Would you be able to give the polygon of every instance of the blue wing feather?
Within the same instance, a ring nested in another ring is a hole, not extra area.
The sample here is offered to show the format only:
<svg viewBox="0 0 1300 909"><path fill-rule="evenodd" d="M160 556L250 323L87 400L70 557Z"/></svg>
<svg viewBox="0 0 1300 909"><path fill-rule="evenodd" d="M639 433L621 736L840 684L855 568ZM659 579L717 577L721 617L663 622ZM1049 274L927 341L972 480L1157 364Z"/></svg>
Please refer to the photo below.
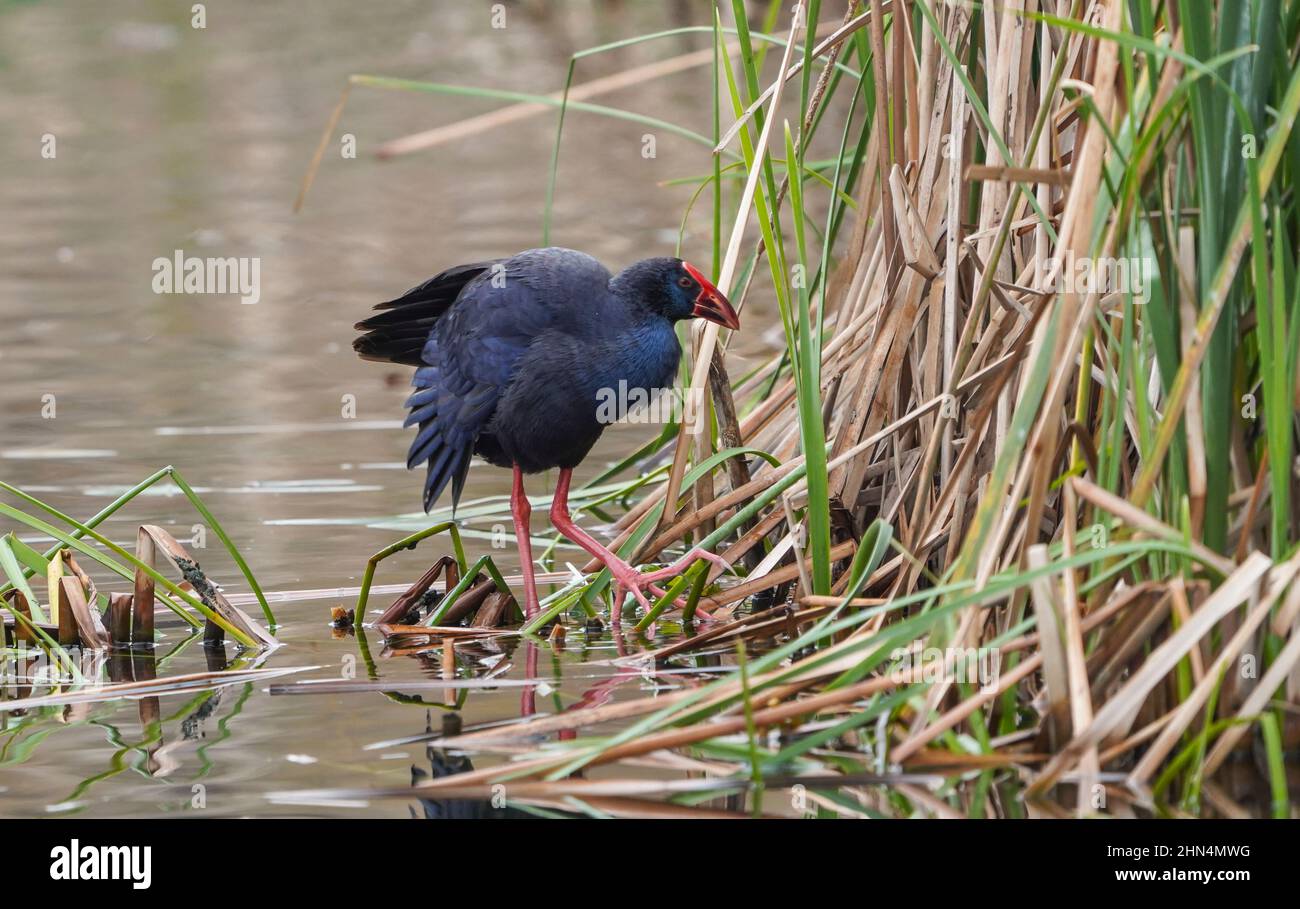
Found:
<svg viewBox="0 0 1300 909"><path fill-rule="evenodd" d="M595 259L575 251L554 248L526 251L492 268L482 270L469 280L432 326L418 358L423 365L415 373L412 383L416 390L406 402L410 412L404 425L419 424L409 452L408 467L427 461L423 508L428 511L450 483L455 511L460 499L468 469L478 438L491 420L499 402L515 375L519 362L534 340L557 323L573 317L573 301L607 286L610 275ZM417 289L428 295L434 280Z"/></svg>
<svg viewBox="0 0 1300 909"><path fill-rule="evenodd" d="M450 268L377 309L383 312L356 326L368 332L353 345L366 358L417 365L405 424L419 427L408 453L409 468L425 462L424 507L427 512L450 484L453 511L458 504L475 447L510 385L526 351L544 333L584 314L574 304L599 294L610 282L610 273L591 256L556 247L526 251L507 259Z"/></svg>

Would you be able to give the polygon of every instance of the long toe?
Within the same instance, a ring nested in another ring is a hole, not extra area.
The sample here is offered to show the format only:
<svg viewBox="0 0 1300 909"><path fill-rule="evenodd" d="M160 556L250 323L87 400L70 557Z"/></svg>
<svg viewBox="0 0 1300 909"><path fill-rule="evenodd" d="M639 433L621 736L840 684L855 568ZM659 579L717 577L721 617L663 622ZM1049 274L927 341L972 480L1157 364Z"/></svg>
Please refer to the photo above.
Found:
<svg viewBox="0 0 1300 909"><path fill-rule="evenodd" d="M664 599L669 595L657 582L676 577L694 562L704 559L727 570L730 566L723 557L703 549L696 548L681 559L669 566L652 572L641 573L634 566L616 557L599 559L612 574L611 587L612 593L611 620L615 625L619 622L626 592L630 592L639 604L648 612L653 608L647 593L660 600ZM688 603L684 596L678 596L672 602L676 608L684 609ZM714 621L706 612L697 609L697 617L704 622Z"/></svg>
<svg viewBox="0 0 1300 909"><path fill-rule="evenodd" d="M730 570L730 565L723 556L698 547L689 552L679 560L664 568L647 573L642 576L652 581L658 581L677 576L697 561L703 560L708 561L725 570Z"/></svg>

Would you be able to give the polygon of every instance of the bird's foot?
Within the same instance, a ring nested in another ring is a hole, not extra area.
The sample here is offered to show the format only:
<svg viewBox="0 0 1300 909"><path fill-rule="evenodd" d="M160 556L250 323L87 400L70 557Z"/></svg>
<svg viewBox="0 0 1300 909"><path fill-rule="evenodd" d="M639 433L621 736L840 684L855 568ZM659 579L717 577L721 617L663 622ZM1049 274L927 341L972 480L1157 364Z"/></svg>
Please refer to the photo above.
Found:
<svg viewBox="0 0 1300 909"><path fill-rule="evenodd" d="M696 561L705 560L728 570L731 566L722 556L697 547L669 566L650 572L642 573L629 563L619 560L616 564L611 561L606 563L613 577L614 606L613 621L618 622L619 610L624 600L625 592L631 592L639 603L648 611L653 607L645 593L649 592L661 600L668 595L657 583L680 574ZM696 616L706 622L713 620L707 612L697 608ZM679 608L686 608L687 598L679 596L672 601Z"/></svg>
<svg viewBox="0 0 1300 909"><path fill-rule="evenodd" d="M730 564L722 556L699 547L695 547L680 559L670 565L652 572L646 573L642 576L653 582L663 580L670 577L676 577L697 561L703 560L708 561L721 568L725 571L730 569Z"/></svg>
<svg viewBox="0 0 1300 909"><path fill-rule="evenodd" d="M618 613L627 593L631 593L639 604L649 611L651 606L647 593L661 599L668 594L646 574L639 572L635 567L621 560L615 563L611 560L605 564L612 574L613 599L615 611L614 617L617 622Z"/></svg>

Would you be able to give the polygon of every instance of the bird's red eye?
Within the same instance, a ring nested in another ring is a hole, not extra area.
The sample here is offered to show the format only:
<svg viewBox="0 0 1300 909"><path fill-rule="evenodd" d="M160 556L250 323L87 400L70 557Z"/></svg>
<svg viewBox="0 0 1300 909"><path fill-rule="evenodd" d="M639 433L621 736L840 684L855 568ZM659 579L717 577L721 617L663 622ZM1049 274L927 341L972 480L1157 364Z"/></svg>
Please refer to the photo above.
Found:
<svg viewBox="0 0 1300 909"><path fill-rule="evenodd" d="M683 288L687 288L691 287L694 282L690 277L682 276L677 282L679 286Z"/></svg>

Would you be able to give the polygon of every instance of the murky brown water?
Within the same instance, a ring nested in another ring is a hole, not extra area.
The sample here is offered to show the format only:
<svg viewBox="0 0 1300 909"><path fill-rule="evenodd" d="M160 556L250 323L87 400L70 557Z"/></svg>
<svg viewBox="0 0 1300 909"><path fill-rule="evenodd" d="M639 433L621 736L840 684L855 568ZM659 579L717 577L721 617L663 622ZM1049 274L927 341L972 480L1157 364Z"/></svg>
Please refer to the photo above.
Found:
<svg viewBox="0 0 1300 909"><path fill-rule="evenodd" d="M355 134L359 155L345 160L332 144L304 212L290 212L300 179L348 73L369 73L527 91L559 89L572 51L673 26L683 11L707 23L707 3L512 3L505 30L491 28L489 3L331 0L308 4L208 3L206 29L192 29L187 4L0 1L0 161L0 476L74 515L88 516L159 466L174 463L223 521L268 591L356 586L367 555L417 525L420 477L403 469L409 434L398 427L408 372L359 361L350 350L351 325L370 308L447 265L537 245L555 122L550 113L387 164L368 154L378 142L491 110L492 101L356 89L337 132ZM365 751L366 745L422 732L426 710L376 693L273 697L260 682L151 702L118 701L17 717L0 713L0 815L158 815L191 812L201 784L208 814L406 813L406 805L308 808L270 804L267 791L345 785L401 785L425 758L421 744ZM614 267L648 254L670 254L692 187L658 185L664 180L708 172L707 150L670 135L656 136L656 158L642 157L644 126L574 114L566 125L552 242L588 250ZM282 646L263 665L321 667L280 681L337 678L358 647L325 627L336 597L276 603ZM189 255L261 257L261 301L243 306L235 296L165 296L151 292L152 261L180 248ZM614 655L607 636L541 656L539 711L570 706L614 671L588 661ZM687 73L598 99L709 131L707 83ZM170 489L142 497L106 525L108 536L127 545L138 523L159 523L184 540L200 518ZM695 36L582 62L580 80L703 45ZM467 723L518 716L520 689L468 693ZM646 440L646 429L612 430L585 467L588 478ZM379 658L379 677L394 684L441 678L436 662ZM379 582L410 581L440 552L429 545L384 564ZM231 594L245 586L213 539L198 557ZM484 466L471 472L466 499L506 493L509 476ZM159 674L201 671L207 663L197 642L171 656ZM466 652L462 674L479 674L498 654ZM654 682L631 675L611 695L640 693ZM182 642L179 626L165 623L160 657ZM707 261L707 237L696 231L685 251ZM494 553L508 573L518 569L512 548ZM485 537L469 538L470 558L491 550ZM515 653L505 678L519 678L525 659ZM56 157L41 157L45 135L54 136ZM534 491L544 496L554 478L537 478ZM1 523L35 545L39 535Z"/></svg>

